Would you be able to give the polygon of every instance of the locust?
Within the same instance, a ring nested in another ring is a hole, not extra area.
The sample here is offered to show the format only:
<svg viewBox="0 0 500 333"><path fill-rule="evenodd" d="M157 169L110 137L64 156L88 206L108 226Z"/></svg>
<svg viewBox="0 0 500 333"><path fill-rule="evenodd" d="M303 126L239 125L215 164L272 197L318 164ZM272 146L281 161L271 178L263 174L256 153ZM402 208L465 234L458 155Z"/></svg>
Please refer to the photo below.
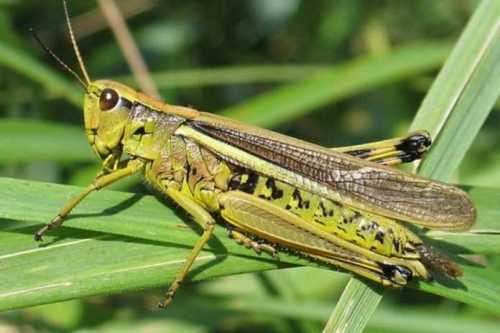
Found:
<svg viewBox="0 0 500 333"><path fill-rule="evenodd" d="M213 233L216 223L222 224L235 242L259 253L263 252L273 257L284 251L375 281L387 287L402 287L413 279L430 281L433 271L455 279L462 274L461 268L446 255L427 244L404 223L415 224L425 228L445 230L466 230L474 223L476 216L474 205L466 193L457 187L404 172L393 166L419 160L431 145L430 135L424 131L413 132L403 137L360 145L332 149L191 108L164 103L118 82L107 80L91 81L72 30L67 4L63 1L68 30L82 76L71 69L35 36L45 50L61 65L79 81L85 91L83 111L85 134L93 150L102 162L102 168L90 185L64 205L56 216L34 235L39 242L46 232L60 226L73 208L91 193L135 174L142 174L149 185L184 209L204 230L159 305L166 308L187 276L194 261Z"/></svg>

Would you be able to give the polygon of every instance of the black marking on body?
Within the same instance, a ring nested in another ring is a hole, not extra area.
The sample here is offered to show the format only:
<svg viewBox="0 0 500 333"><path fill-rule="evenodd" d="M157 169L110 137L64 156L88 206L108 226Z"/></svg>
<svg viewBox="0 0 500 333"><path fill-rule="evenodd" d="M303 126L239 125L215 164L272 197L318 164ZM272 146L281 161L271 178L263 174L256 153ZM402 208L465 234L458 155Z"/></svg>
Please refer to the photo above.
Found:
<svg viewBox="0 0 500 333"><path fill-rule="evenodd" d="M295 189L292 194L293 199L296 200L297 200L298 204L297 205L299 209L303 208L303 200L300 191L297 189Z"/></svg>
<svg viewBox="0 0 500 333"><path fill-rule="evenodd" d="M415 134L402 141L401 143L395 146L395 148L402 151L403 153L399 158L404 162L410 162L421 158L422 155L427 149L431 144L431 140L427 136L420 134Z"/></svg>
<svg viewBox="0 0 500 333"><path fill-rule="evenodd" d="M410 270L403 266L400 266L396 265L395 268L405 279L407 281L411 281L413 276L412 272Z"/></svg>
<svg viewBox="0 0 500 333"><path fill-rule="evenodd" d="M394 265L385 264L381 263L379 263L380 268L381 267L383 274L386 279L391 280L393 276Z"/></svg>
<svg viewBox="0 0 500 333"><path fill-rule="evenodd" d="M143 126L139 127L133 132L133 135L142 136L146 134L145 127Z"/></svg>
<svg viewBox="0 0 500 333"><path fill-rule="evenodd" d="M325 222L322 221L318 219L314 219L315 222L321 224L322 225L326 225Z"/></svg>
<svg viewBox="0 0 500 333"><path fill-rule="evenodd" d="M407 281L411 281L413 275L411 271L405 267L403 266L388 264L379 263L380 268L381 267L384 277L389 280L394 281L393 279L396 275L396 273L398 273Z"/></svg>
<svg viewBox="0 0 500 333"><path fill-rule="evenodd" d="M249 194L254 194L259 177L256 173L249 173L248 176L247 180L239 186L239 190Z"/></svg>
<svg viewBox="0 0 500 333"><path fill-rule="evenodd" d="M356 230L356 235L360 238L364 240L365 240L367 239L363 236L365 235L363 235L357 231Z"/></svg>
<svg viewBox="0 0 500 333"><path fill-rule="evenodd" d="M354 150L346 152L347 154L360 158L364 158L368 157L370 153L373 150L369 149L357 149L359 150Z"/></svg>
<svg viewBox="0 0 500 333"><path fill-rule="evenodd" d="M266 181L266 187L271 190L271 198L274 199L279 199L283 197L283 190L278 188L274 179L272 178L268 178Z"/></svg>
<svg viewBox="0 0 500 333"><path fill-rule="evenodd" d="M400 250L400 243L398 239L394 238L393 241L393 245L396 251L399 252Z"/></svg>
<svg viewBox="0 0 500 333"><path fill-rule="evenodd" d="M347 216L349 217L343 216L342 218L342 222L345 224L351 224L353 220L352 216Z"/></svg>
<svg viewBox="0 0 500 333"><path fill-rule="evenodd" d="M384 244L384 238L385 234L381 231L377 231L376 235L375 236L375 240L379 241L382 244Z"/></svg>
<svg viewBox="0 0 500 333"><path fill-rule="evenodd" d="M327 216L325 207L322 201L319 204L319 208L321 212L321 216L325 217Z"/></svg>
<svg viewBox="0 0 500 333"><path fill-rule="evenodd" d="M129 100L123 97L120 97L120 106L126 108L130 110L133 108L134 104Z"/></svg>
<svg viewBox="0 0 500 333"><path fill-rule="evenodd" d="M229 182L228 187L229 190L237 190L241 184L241 174L236 174L238 175L233 176Z"/></svg>
<svg viewBox="0 0 500 333"><path fill-rule="evenodd" d="M400 156L399 155L399 160L400 158L401 162L408 163L414 161L414 160L420 158L410 154L404 154Z"/></svg>

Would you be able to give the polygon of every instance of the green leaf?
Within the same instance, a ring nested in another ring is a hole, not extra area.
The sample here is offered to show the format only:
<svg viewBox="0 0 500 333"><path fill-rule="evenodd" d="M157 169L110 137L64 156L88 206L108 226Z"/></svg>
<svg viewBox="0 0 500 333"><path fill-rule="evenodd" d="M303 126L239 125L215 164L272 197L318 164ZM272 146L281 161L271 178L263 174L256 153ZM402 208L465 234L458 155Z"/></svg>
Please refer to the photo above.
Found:
<svg viewBox="0 0 500 333"><path fill-rule="evenodd" d="M499 35L500 1L483 0L477 9L435 82L427 95L412 124L412 129L427 129L435 140L431 150L424 160L419 171L420 175L444 181L448 180L462 159L498 97L500 80L500 40ZM458 287L450 288L437 283L430 285L423 283L421 289L491 310L494 306L498 306L500 291L495 275L483 274L485 269L476 269L467 267ZM358 290L345 289L344 293L350 294L355 292L363 296L363 288L368 295L361 300L359 296L351 300L352 304L357 304L356 310L341 304L342 309L336 309L331 316L343 313L358 313L370 317L374 310L372 304L378 302L381 296L375 293L369 294L369 285L352 287ZM332 329L361 332L363 328L352 321L343 326L335 325Z"/></svg>
<svg viewBox="0 0 500 333"><path fill-rule="evenodd" d="M34 232L53 217L66 201L82 189L77 187L4 178L0 178L0 265L0 310L24 307L93 295L106 294L168 285L199 236L199 231L189 219L168 208L154 197L111 191L105 191L92 194L77 207L64 226L49 233L41 245L33 240ZM260 256L230 240L222 227L217 227L215 236L197 260L190 276L196 280L247 272L259 271L299 264L317 267L314 263L283 253L277 261L265 255ZM465 266L464 282L470 290L450 291L456 293L449 296L496 313L500 313L500 293L497 288L490 289L491 279L500 273L491 269ZM421 284L414 287L441 295L450 288L432 284ZM479 198L487 198L481 192L492 193L488 190L472 188ZM479 224L483 224L482 204L478 202ZM487 206L492 210L499 209L495 206Z"/></svg>
<svg viewBox="0 0 500 333"><path fill-rule="evenodd" d="M63 227L50 233L41 245L33 240L33 232L52 218L66 201L82 189L76 187L0 178L0 252L0 309L9 309L88 296L167 285L172 279L199 236L191 228L193 224L186 225L184 220L153 197L110 191L95 193L79 205ZM218 228L215 236L210 243L210 250L203 251L196 261L192 274L195 280L210 277L275 268L303 262L295 257L283 255L280 262L265 256L259 257L228 239L225 230Z"/></svg>
<svg viewBox="0 0 500 333"><path fill-rule="evenodd" d="M377 307L382 298L383 292L383 287L375 285L374 283L367 283L351 277L346 287L329 318L327 323L322 332L338 332L341 327L344 331L353 332L362 332L370 319L370 316L358 310L361 306L368 313L374 313ZM358 302L362 304L355 304Z"/></svg>
<svg viewBox="0 0 500 333"><path fill-rule="evenodd" d="M85 137L83 130L77 127L48 122L26 120L6 119L0 120L0 152L0 164L35 161L39 160L64 162L73 161L95 161L96 159Z"/></svg>
<svg viewBox="0 0 500 333"><path fill-rule="evenodd" d="M433 84L413 122L411 129L425 129L429 131L434 139L431 154L421 163L419 173L424 176L447 181L459 165L494 105L500 95L500 25L500 5L499 1L484 0L478 8L454 49L438 77Z"/></svg>
<svg viewBox="0 0 500 333"><path fill-rule="evenodd" d="M450 49L447 43L422 42L396 49L385 55L379 56L366 56L326 69L303 80L289 84L248 100L238 105L222 110L221 114L225 116L261 126L271 127L297 117L323 105L386 84L407 78L438 67L444 60Z"/></svg>

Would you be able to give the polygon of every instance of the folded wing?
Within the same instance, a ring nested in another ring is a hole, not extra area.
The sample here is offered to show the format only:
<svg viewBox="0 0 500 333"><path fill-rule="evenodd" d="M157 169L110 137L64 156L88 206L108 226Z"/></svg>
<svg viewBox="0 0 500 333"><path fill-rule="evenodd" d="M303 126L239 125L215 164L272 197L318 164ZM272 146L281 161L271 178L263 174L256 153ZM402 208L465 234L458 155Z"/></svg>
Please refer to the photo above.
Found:
<svg viewBox="0 0 500 333"><path fill-rule="evenodd" d="M467 194L454 186L426 179L388 167L366 161L316 145L260 128L252 127L211 115L204 114L196 120L189 123L190 127L204 134L238 148L254 156L291 171L324 186L328 189L326 195L331 194L331 198L351 207L433 228L453 230L467 229L475 221L475 209ZM238 156L225 156L227 159L238 162ZM305 184L300 183L291 185L300 187Z"/></svg>

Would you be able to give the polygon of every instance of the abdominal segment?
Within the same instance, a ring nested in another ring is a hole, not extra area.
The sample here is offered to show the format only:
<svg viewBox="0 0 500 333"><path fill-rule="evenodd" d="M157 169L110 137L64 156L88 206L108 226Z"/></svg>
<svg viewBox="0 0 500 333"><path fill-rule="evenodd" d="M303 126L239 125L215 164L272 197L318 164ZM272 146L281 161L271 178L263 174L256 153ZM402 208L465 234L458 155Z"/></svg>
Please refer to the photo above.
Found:
<svg viewBox="0 0 500 333"><path fill-rule="evenodd" d="M234 176L229 183L229 189L242 191L267 201L278 207L286 210L299 217L306 222L323 231L336 236L361 247L385 256L391 256L403 258L419 258L420 256L415 247L423 243L417 236L393 220L344 206L315 194L310 193L273 179L253 173L242 173Z"/></svg>

